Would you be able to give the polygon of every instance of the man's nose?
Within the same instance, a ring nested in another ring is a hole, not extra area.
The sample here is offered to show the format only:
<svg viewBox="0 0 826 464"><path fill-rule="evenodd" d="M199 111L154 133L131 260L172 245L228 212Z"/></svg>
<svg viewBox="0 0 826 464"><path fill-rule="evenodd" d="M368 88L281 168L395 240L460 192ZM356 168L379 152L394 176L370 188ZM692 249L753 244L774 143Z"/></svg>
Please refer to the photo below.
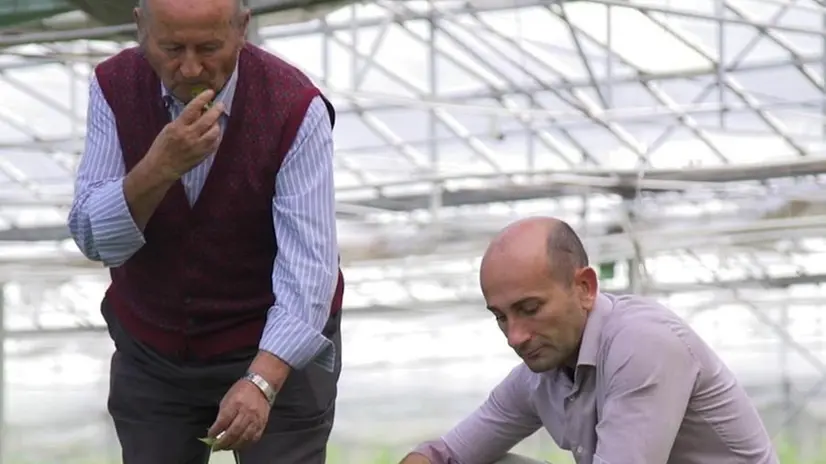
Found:
<svg viewBox="0 0 826 464"><path fill-rule="evenodd" d="M203 68L198 57L191 51L186 53L186 54L180 65L180 72L182 76L187 79L190 79L198 77L202 74Z"/></svg>
<svg viewBox="0 0 826 464"><path fill-rule="evenodd" d="M517 351L530 340L530 332L521 324L517 321L509 321L506 334L509 346Z"/></svg>

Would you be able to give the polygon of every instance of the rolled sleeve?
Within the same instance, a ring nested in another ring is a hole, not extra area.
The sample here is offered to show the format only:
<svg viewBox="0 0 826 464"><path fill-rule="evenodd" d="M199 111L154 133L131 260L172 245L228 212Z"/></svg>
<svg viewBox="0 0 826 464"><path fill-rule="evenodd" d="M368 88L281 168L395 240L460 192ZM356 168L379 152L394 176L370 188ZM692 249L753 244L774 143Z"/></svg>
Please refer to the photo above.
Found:
<svg viewBox="0 0 826 464"><path fill-rule="evenodd" d="M433 440L421 444L415 447L412 453L423 456L432 464L453 464L456 462L452 457L451 453L446 444L440 440Z"/></svg>
<svg viewBox="0 0 826 464"><path fill-rule="evenodd" d="M128 208L123 190L123 178L103 185L92 193L87 201L88 219L95 248L100 259L106 266L115 267L122 265L145 243L144 237L134 220Z"/></svg>
<svg viewBox="0 0 826 464"><path fill-rule="evenodd" d="M314 360L322 367L329 371L334 369L335 349L331 341L322 334L320 330L285 310L276 306L270 312L262 338L260 348L277 356L293 368L300 369L304 367Z"/></svg>
<svg viewBox="0 0 826 464"><path fill-rule="evenodd" d="M328 371L333 371L335 359L335 346L322 332L328 318L337 280L338 252L335 217L335 195L333 175L333 146L329 115L322 99L316 98L312 102L298 131L295 142L286 156L277 177L275 196L273 202L273 218L278 250L274 264L272 279L275 304L270 310L259 348L275 355L295 369L300 369L314 361Z"/></svg>
<svg viewBox="0 0 826 464"><path fill-rule="evenodd" d="M604 366L607 385L607 391L601 419L597 425L597 447L593 462L604 464L623 464L640 463L663 464L667 462L699 373L699 365L683 340L672 328L664 324L644 323L620 330L612 341Z"/></svg>
<svg viewBox="0 0 826 464"><path fill-rule="evenodd" d="M145 244L144 236L133 220L123 192L123 180L125 172L114 116L102 93L98 82L93 76L90 82L86 145L78 170L73 204L68 217L68 225L72 236L80 251L89 259L102 262L108 267L119 267Z"/></svg>

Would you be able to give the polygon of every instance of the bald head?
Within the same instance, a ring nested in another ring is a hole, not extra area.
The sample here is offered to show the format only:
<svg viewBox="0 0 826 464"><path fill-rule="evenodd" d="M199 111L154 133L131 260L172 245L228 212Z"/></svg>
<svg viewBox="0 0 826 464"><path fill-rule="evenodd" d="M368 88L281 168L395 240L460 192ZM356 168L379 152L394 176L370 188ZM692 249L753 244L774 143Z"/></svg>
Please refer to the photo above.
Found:
<svg viewBox="0 0 826 464"><path fill-rule="evenodd" d="M250 14L239 0L141 0L134 12L141 51L168 91L182 102L190 101L193 94L204 88L212 89L216 94L225 86L234 72L241 52L246 43L246 35Z"/></svg>
<svg viewBox="0 0 826 464"><path fill-rule="evenodd" d="M241 16L244 11L244 4L243 0L145 0L138 0L138 7L142 15L146 18L150 17L151 13L156 10L165 14L168 10L196 11L213 8L224 9L229 20Z"/></svg>
<svg viewBox="0 0 826 464"><path fill-rule="evenodd" d="M598 280L595 272L588 264L588 257L580 240L568 224L558 219L549 217L532 217L509 225L493 239L482 261L480 272L480 285L488 309L495 317L509 344L533 372L544 372L562 365L574 366L580 342L588 316L593 306L598 290Z"/></svg>
<svg viewBox="0 0 826 464"><path fill-rule="evenodd" d="M534 262L538 259L543 259L552 277L565 284L570 284L576 271L589 265L588 256L581 241L573 229L564 221L551 217L532 217L515 222L508 226L495 236L488 248L483 259L483 267L486 262L504 260L509 261L515 265L520 262ZM537 253L540 249L545 253Z"/></svg>

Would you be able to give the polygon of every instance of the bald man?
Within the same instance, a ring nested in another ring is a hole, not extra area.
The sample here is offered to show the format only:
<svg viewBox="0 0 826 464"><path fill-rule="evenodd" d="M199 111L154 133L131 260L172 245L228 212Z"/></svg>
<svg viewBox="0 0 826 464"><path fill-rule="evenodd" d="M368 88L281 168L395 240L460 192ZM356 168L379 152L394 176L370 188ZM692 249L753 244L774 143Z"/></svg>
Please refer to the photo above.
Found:
<svg viewBox="0 0 826 464"><path fill-rule="evenodd" d="M339 270L334 207L332 129L335 113L331 104L299 69L244 41L250 14L238 0L142 0L135 12L140 44L98 64L91 79L86 146L79 169L69 225L76 243L89 259L103 263L110 270L111 282L100 307L114 342L108 405L121 445L124 464L204 464L211 449L198 438L217 440L213 449L232 450L240 464L322 464L334 417L336 386L340 370L340 311L344 280Z"/></svg>
<svg viewBox="0 0 826 464"><path fill-rule="evenodd" d="M493 239L482 260L480 275L482 293L508 343L523 361L492 391L486 402L441 438L421 445L403 460L403 464L481 464L514 462L515 456L502 457L509 449L543 427L561 448L572 451L577 464L779 464L774 448L756 410L730 370L684 321L659 303L637 296L617 296L599 292L596 272L590 266L582 243L568 224L553 218L530 218L512 224Z"/></svg>

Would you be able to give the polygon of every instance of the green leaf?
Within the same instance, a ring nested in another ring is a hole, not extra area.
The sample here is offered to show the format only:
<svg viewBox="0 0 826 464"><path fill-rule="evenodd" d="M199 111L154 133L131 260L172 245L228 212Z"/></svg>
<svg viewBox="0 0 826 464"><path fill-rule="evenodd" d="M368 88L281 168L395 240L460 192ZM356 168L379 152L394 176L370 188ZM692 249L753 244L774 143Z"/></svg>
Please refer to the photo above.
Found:
<svg viewBox="0 0 826 464"><path fill-rule="evenodd" d="M211 447L213 447L217 441L217 439L215 438L206 437L204 438L198 438L198 440L206 444Z"/></svg>

